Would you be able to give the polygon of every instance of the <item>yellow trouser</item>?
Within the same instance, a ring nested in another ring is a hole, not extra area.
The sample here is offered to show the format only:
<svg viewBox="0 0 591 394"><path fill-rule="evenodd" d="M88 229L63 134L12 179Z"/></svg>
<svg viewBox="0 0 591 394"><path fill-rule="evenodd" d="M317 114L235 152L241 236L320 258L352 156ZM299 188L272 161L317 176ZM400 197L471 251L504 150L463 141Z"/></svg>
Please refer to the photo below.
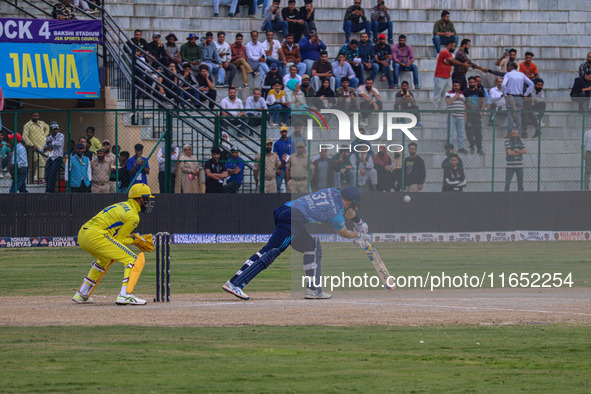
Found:
<svg viewBox="0 0 591 394"><path fill-rule="evenodd" d="M105 268L113 261L119 261L125 266L136 261L137 255L120 242L106 234L102 233L102 231L97 229L89 228L84 231L84 228L79 231L78 237L78 241L82 249L98 260L98 264Z"/></svg>

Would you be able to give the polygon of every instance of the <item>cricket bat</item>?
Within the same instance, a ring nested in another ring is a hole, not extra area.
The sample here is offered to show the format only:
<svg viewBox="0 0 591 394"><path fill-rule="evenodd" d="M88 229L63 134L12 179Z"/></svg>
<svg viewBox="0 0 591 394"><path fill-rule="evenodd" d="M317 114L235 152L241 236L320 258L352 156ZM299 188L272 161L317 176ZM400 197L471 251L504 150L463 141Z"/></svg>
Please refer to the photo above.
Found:
<svg viewBox="0 0 591 394"><path fill-rule="evenodd" d="M394 289L394 284L391 280L389 284L387 279L391 276L388 270L374 246L370 243L368 247L365 248L369 258L378 274L382 283L386 290L391 291Z"/></svg>

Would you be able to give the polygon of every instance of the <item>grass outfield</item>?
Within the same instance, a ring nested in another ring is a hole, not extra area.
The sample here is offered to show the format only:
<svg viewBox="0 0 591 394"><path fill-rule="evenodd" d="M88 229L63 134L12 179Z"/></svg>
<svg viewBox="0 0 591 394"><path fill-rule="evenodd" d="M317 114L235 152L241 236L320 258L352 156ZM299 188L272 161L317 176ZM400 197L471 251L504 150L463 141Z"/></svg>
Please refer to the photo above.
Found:
<svg viewBox="0 0 591 394"><path fill-rule="evenodd" d="M589 243L581 241L561 242L466 243L381 243L375 244L392 275L424 275L429 271L456 275L465 273L477 275L484 273L559 272L571 272L575 288L590 287L591 277ZM59 248L0 249L0 296L31 296L36 295L71 296L77 290L88 271L92 258L79 248ZM208 245L171 245L171 276L172 294L219 292L221 285L234 274L245 260L262 245L244 244ZM261 291L286 292L291 291L292 271L295 277L302 275L301 254L293 251L293 263L290 257L292 253L290 248L248 286L248 291L253 293ZM345 269L348 274L375 273L365 253L353 244L323 244L323 274L338 274ZM154 253L147 254L147 263L135 291L139 294L153 294L155 290ZM111 268L94 294L106 295L116 293L119 289L123 268L120 263Z"/></svg>
<svg viewBox="0 0 591 394"><path fill-rule="evenodd" d="M509 326L485 327L463 326L427 327L378 327L358 328L336 327L260 327L202 328L128 327L90 327L0 328L0 371L1 391L46 392L276 392L426 392L589 392L591 369L589 331L586 327L540 326Z"/></svg>

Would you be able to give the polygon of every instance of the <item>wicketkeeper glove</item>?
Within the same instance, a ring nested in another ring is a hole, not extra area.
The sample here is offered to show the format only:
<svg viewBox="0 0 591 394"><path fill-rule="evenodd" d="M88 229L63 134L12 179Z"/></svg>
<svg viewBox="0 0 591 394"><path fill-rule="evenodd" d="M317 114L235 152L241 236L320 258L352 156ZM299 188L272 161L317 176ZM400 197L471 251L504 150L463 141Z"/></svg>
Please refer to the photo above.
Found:
<svg viewBox="0 0 591 394"><path fill-rule="evenodd" d="M154 245L153 241L152 234L147 234L141 235L137 233L133 233L129 235L133 238L133 244L139 248L142 252L152 252L154 249Z"/></svg>
<svg viewBox="0 0 591 394"><path fill-rule="evenodd" d="M368 225L364 222L361 220L359 223L355 224L354 225L354 231L361 234L361 233L366 234L368 233Z"/></svg>
<svg viewBox="0 0 591 394"><path fill-rule="evenodd" d="M370 244L371 237L367 234L363 233L360 233L360 235L358 238L354 239L354 243L363 249L367 248Z"/></svg>

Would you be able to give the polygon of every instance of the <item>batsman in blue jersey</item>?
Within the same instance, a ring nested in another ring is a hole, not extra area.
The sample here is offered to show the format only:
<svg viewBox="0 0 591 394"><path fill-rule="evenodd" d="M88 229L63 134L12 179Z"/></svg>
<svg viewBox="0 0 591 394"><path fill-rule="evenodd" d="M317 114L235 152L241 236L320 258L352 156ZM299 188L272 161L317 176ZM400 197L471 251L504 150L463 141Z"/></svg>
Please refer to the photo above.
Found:
<svg viewBox="0 0 591 394"><path fill-rule="evenodd" d="M236 274L222 286L223 289L239 298L246 300L250 298L242 289L263 270L270 266L273 261L291 244L295 250L303 253L303 267L306 275L309 279L305 295L305 299L330 299L331 295L322 291L321 287L314 286L315 283L320 283L322 253L319 239L312 237L304 226L309 223L332 223L337 233L344 238L354 239L356 244L363 248L367 247L369 243L368 227L357 214L361 201L361 192L353 186L348 186L339 191L334 188L323 189L288 203L274 210L274 219L276 227L267 244L247 260ZM345 226L345 219L353 220L355 231L348 230Z"/></svg>

